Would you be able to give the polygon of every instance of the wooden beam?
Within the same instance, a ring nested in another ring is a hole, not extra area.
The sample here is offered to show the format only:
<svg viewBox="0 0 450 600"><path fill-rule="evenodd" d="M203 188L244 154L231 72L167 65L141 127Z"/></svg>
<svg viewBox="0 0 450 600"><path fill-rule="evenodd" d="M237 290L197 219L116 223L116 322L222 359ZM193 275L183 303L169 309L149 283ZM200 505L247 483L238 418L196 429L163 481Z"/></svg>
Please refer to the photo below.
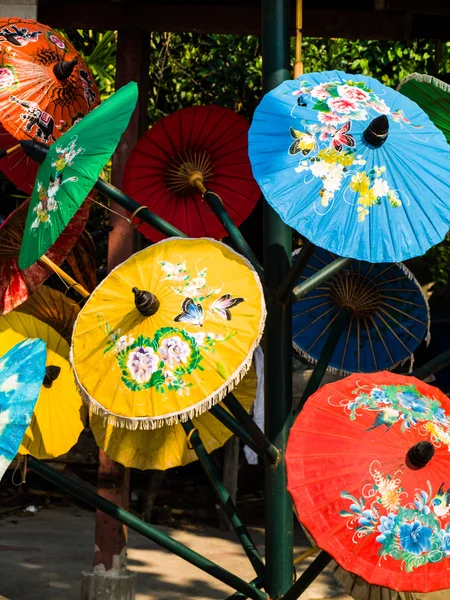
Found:
<svg viewBox="0 0 450 600"><path fill-rule="evenodd" d="M216 3L200 4L198 0L190 4L184 4L153 2L138 3L130 2L109 2L105 0L39 0L39 20L54 27L72 29L80 28L93 29L113 29L138 27L148 31L201 32L205 33L260 34L261 13L259 4L232 4ZM341 37L352 39L402 40L407 38L410 21L412 32L416 31L423 37L436 38L443 28L441 16L433 16L426 21L426 31L421 14L413 15L410 10L376 10L314 9L304 8L304 35L311 37ZM292 36L295 31L295 8L293 3L291 26Z"/></svg>

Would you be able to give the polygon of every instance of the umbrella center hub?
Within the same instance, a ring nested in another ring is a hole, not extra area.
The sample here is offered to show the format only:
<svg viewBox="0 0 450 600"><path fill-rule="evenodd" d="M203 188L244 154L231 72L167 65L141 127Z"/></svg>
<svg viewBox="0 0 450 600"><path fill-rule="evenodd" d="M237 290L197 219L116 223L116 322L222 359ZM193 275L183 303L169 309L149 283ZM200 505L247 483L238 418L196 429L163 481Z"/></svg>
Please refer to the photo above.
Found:
<svg viewBox="0 0 450 600"><path fill-rule="evenodd" d="M44 376L43 384L45 388L51 388L53 384L53 383L58 377L61 371L61 367L54 365L48 365L46 368L45 378Z"/></svg>
<svg viewBox="0 0 450 600"><path fill-rule="evenodd" d="M212 176L212 169L210 157L207 152L199 152L188 149L179 154L171 159L164 175L166 185L174 194L182 196L193 191L198 188L203 194L206 190L204 184Z"/></svg>
<svg viewBox="0 0 450 600"><path fill-rule="evenodd" d="M140 290L136 287L131 290L134 294L135 306L142 316L147 317L154 315L159 309L160 303L156 296L150 292L145 290Z"/></svg>
<svg viewBox="0 0 450 600"><path fill-rule="evenodd" d="M382 300L381 295L376 285L366 278L360 275L347 272L337 274L331 282L330 290L331 296L336 305L341 309L347 308L352 311L354 317L359 318L368 318L376 312L379 308Z"/></svg>
<svg viewBox="0 0 450 600"><path fill-rule="evenodd" d="M426 466L430 461L433 457L435 453L435 447L431 442L427 441L421 441L409 449L406 460L408 466L413 469L420 469Z"/></svg>

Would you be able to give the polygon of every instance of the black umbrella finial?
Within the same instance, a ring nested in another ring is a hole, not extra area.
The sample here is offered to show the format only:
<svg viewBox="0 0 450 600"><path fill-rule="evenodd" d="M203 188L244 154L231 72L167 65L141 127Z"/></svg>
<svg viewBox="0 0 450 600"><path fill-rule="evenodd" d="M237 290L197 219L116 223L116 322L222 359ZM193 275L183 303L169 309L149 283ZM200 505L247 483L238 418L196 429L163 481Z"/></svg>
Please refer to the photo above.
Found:
<svg viewBox="0 0 450 600"><path fill-rule="evenodd" d="M61 371L61 367L54 365L50 365L46 367L46 373L43 382L44 387L48 388L52 388L53 383L58 377Z"/></svg>
<svg viewBox="0 0 450 600"><path fill-rule="evenodd" d="M78 62L77 58L70 61L63 61L59 62L54 65L53 70L55 76L58 80L63 81L69 78Z"/></svg>
<svg viewBox="0 0 450 600"><path fill-rule="evenodd" d="M419 469L425 467L428 463L433 457L435 453L435 447L431 442L427 441L421 441L416 444L410 448L407 454L407 462L414 468Z"/></svg>
<svg viewBox="0 0 450 600"><path fill-rule="evenodd" d="M140 290L135 287L132 290L135 296L135 306L142 316L147 317L154 315L159 309L160 303L156 296L150 292L145 290Z"/></svg>
<svg viewBox="0 0 450 600"><path fill-rule="evenodd" d="M43 143L33 139L28 140L21 140L20 145L22 149L28 157L40 164L43 163L46 157L49 150L49 146Z"/></svg>
<svg viewBox="0 0 450 600"><path fill-rule="evenodd" d="M386 115L381 115L381 116L374 118L364 132L363 135L367 143L375 147L379 147L383 145L386 141L388 137L389 129L389 123L388 119Z"/></svg>

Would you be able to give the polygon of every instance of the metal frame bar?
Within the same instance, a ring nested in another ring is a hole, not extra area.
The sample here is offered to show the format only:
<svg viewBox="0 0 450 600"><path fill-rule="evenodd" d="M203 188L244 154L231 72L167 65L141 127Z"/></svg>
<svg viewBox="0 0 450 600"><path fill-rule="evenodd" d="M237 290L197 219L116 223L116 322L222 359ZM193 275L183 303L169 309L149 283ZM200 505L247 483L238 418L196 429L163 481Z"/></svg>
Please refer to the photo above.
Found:
<svg viewBox="0 0 450 600"><path fill-rule="evenodd" d="M245 595L253 600L269 600L267 594L258 589L254 584L245 581L184 545L161 531L82 485L55 470L49 466L30 456L28 456L28 467L42 477L67 492L108 515L200 569Z"/></svg>
<svg viewBox="0 0 450 600"><path fill-rule="evenodd" d="M305 295L317 287L322 283L351 263L353 259L349 258L337 258L319 271L300 284L295 287L292 292L292 301L295 302L301 299Z"/></svg>
<svg viewBox="0 0 450 600"><path fill-rule="evenodd" d="M264 576L265 572L265 568L264 563L257 549L246 528L241 521L237 514L235 505L232 501L228 491L222 481L219 473L214 463L204 447L197 429L193 425L191 420L182 423L183 428L207 476L219 499L226 515L229 519L232 526L257 575Z"/></svg>
<svg viewBox="0 0 450 600"><path fill-rule="evenodd" d="M310 242L306 240L303 245L285 279L280 286L278 293L278 301L283 304L285 304L290 301L291 293L303 272L303 271L313 254L316 247Z"/></svg>
<svg viewBox="0 0 450 600"><path fill-rule="evenodd" d="M282 598L282 600L297 600L301 595L321 573L331 561L332 557L324 551L321 551L320 553L301 575L300 577Z"/></svg>
<svg viewBox="0 0 450 600"><path fill-rule="evenodd" d="M431 360L427 363L416 369L410 375L420 379L424 379L449 365L450 365L450 349L440 354L436 357Z"/></svg>

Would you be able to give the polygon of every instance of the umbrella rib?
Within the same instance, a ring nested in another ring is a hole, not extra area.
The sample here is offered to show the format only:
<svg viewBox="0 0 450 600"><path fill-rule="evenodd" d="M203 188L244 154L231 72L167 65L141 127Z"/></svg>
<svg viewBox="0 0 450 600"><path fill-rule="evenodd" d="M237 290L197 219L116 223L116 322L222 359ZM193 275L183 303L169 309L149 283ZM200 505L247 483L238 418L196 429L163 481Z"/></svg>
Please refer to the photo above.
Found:
<svg viewBox="0 0 450 600"><path fill-rule="evenodd" d="M402 299L401 298L401 302L404 304L406 304L424 309L426 309L426 307L424 303L421 304L410 301L409 301ZM383 295L384 298L390 300L395 301L393 302L397 302L400 300L397 298L385 295Z"/></svg>
<svg viewBox="0 0 450 600"><path fill-rule="evenodd" d="M375 352L374 351L373 344L370 333L370 329L368 325L367 320L368 319L364 318L364 322L368 337L371 350L374 363L375 367L376 372L377 371L379 370Z"/></svg>
<svg viewBox="0 0 450 600"><path fill-rule="evenodd" d="M310 345L306 351L309 354L311 350L329 329L336 319L338 315L338 312L327 324L320 334L320 335L315 338L314 342ZM335 307L333 307L327 312L329 312ZM328 313L323 313L326 314Z"/></svg>
<svg viewBox="0 0 450 600"><path fill-rule="evenodd" d="M323 302L298 313L292 315L293 318L295 318L303 315L307 313L322 307L332 302L331 298L325 302ZM326 297L326 295L323 296Z"/></svg>
<svg viewBox="0 0 450 600"><path fill-rule="evenodd" d="M381 308L378 310L382 312L386 315L391 319L409 335L415 339L419 344L423 341L408 330L408 329L383 308ZM420 323L424 325L426 324L424 323ZM408 348L408 352L410 352L409 350ZM406 345L405 348L407 348ZM405 314L407 313L402 313Z"/></svg>
<svg viewBox="0 0 450 600"><path fill-rule="evenodd" d="M427 323L421 320L416 318L400 309L382 300L381 304L390 308L396 311L410 319L426 327Z"/></svg>
<svg viewBox="0 0 450 600"><path fill-rule="evenodd" d="M300 331L295 334L294 339L299 335L301 334L307 329L314 324L319 320L326 316L326 315L332 311L334 307L332 307L329 309L321 315L319 316L310 323L304 328Z"/></svg>
<svg viewBox="0 0 450 600"><path fill-rule="evenodd" d="M388 329L389 329L391 333L404 348L408 353L409 354L411 354L411 351L405 344L398 336L396 333L383 317L378 310L377 315ZM398 324L399 324L394 318L384 311L385 313L386 314ZM405 331L409 334L409 333L406 329ZM419 344L420 342L422 340L419 340Z"/></svg>
<svg viewBox="0 0 450 600"><path fill-rule="evenodd" d="M343 364L344 365L350 337L353 323L354 316L352 314L350 319L349 319L347 335L342 358L341 362L340 371L344 370Z"/></svg>
<svg viewBox="0 0 450 600"><path fill-rule="evenodd" d="M384 340L372 315L369 317L381 341L390 360L392 365L394 364L394 361L392 356Z"/></svg>

